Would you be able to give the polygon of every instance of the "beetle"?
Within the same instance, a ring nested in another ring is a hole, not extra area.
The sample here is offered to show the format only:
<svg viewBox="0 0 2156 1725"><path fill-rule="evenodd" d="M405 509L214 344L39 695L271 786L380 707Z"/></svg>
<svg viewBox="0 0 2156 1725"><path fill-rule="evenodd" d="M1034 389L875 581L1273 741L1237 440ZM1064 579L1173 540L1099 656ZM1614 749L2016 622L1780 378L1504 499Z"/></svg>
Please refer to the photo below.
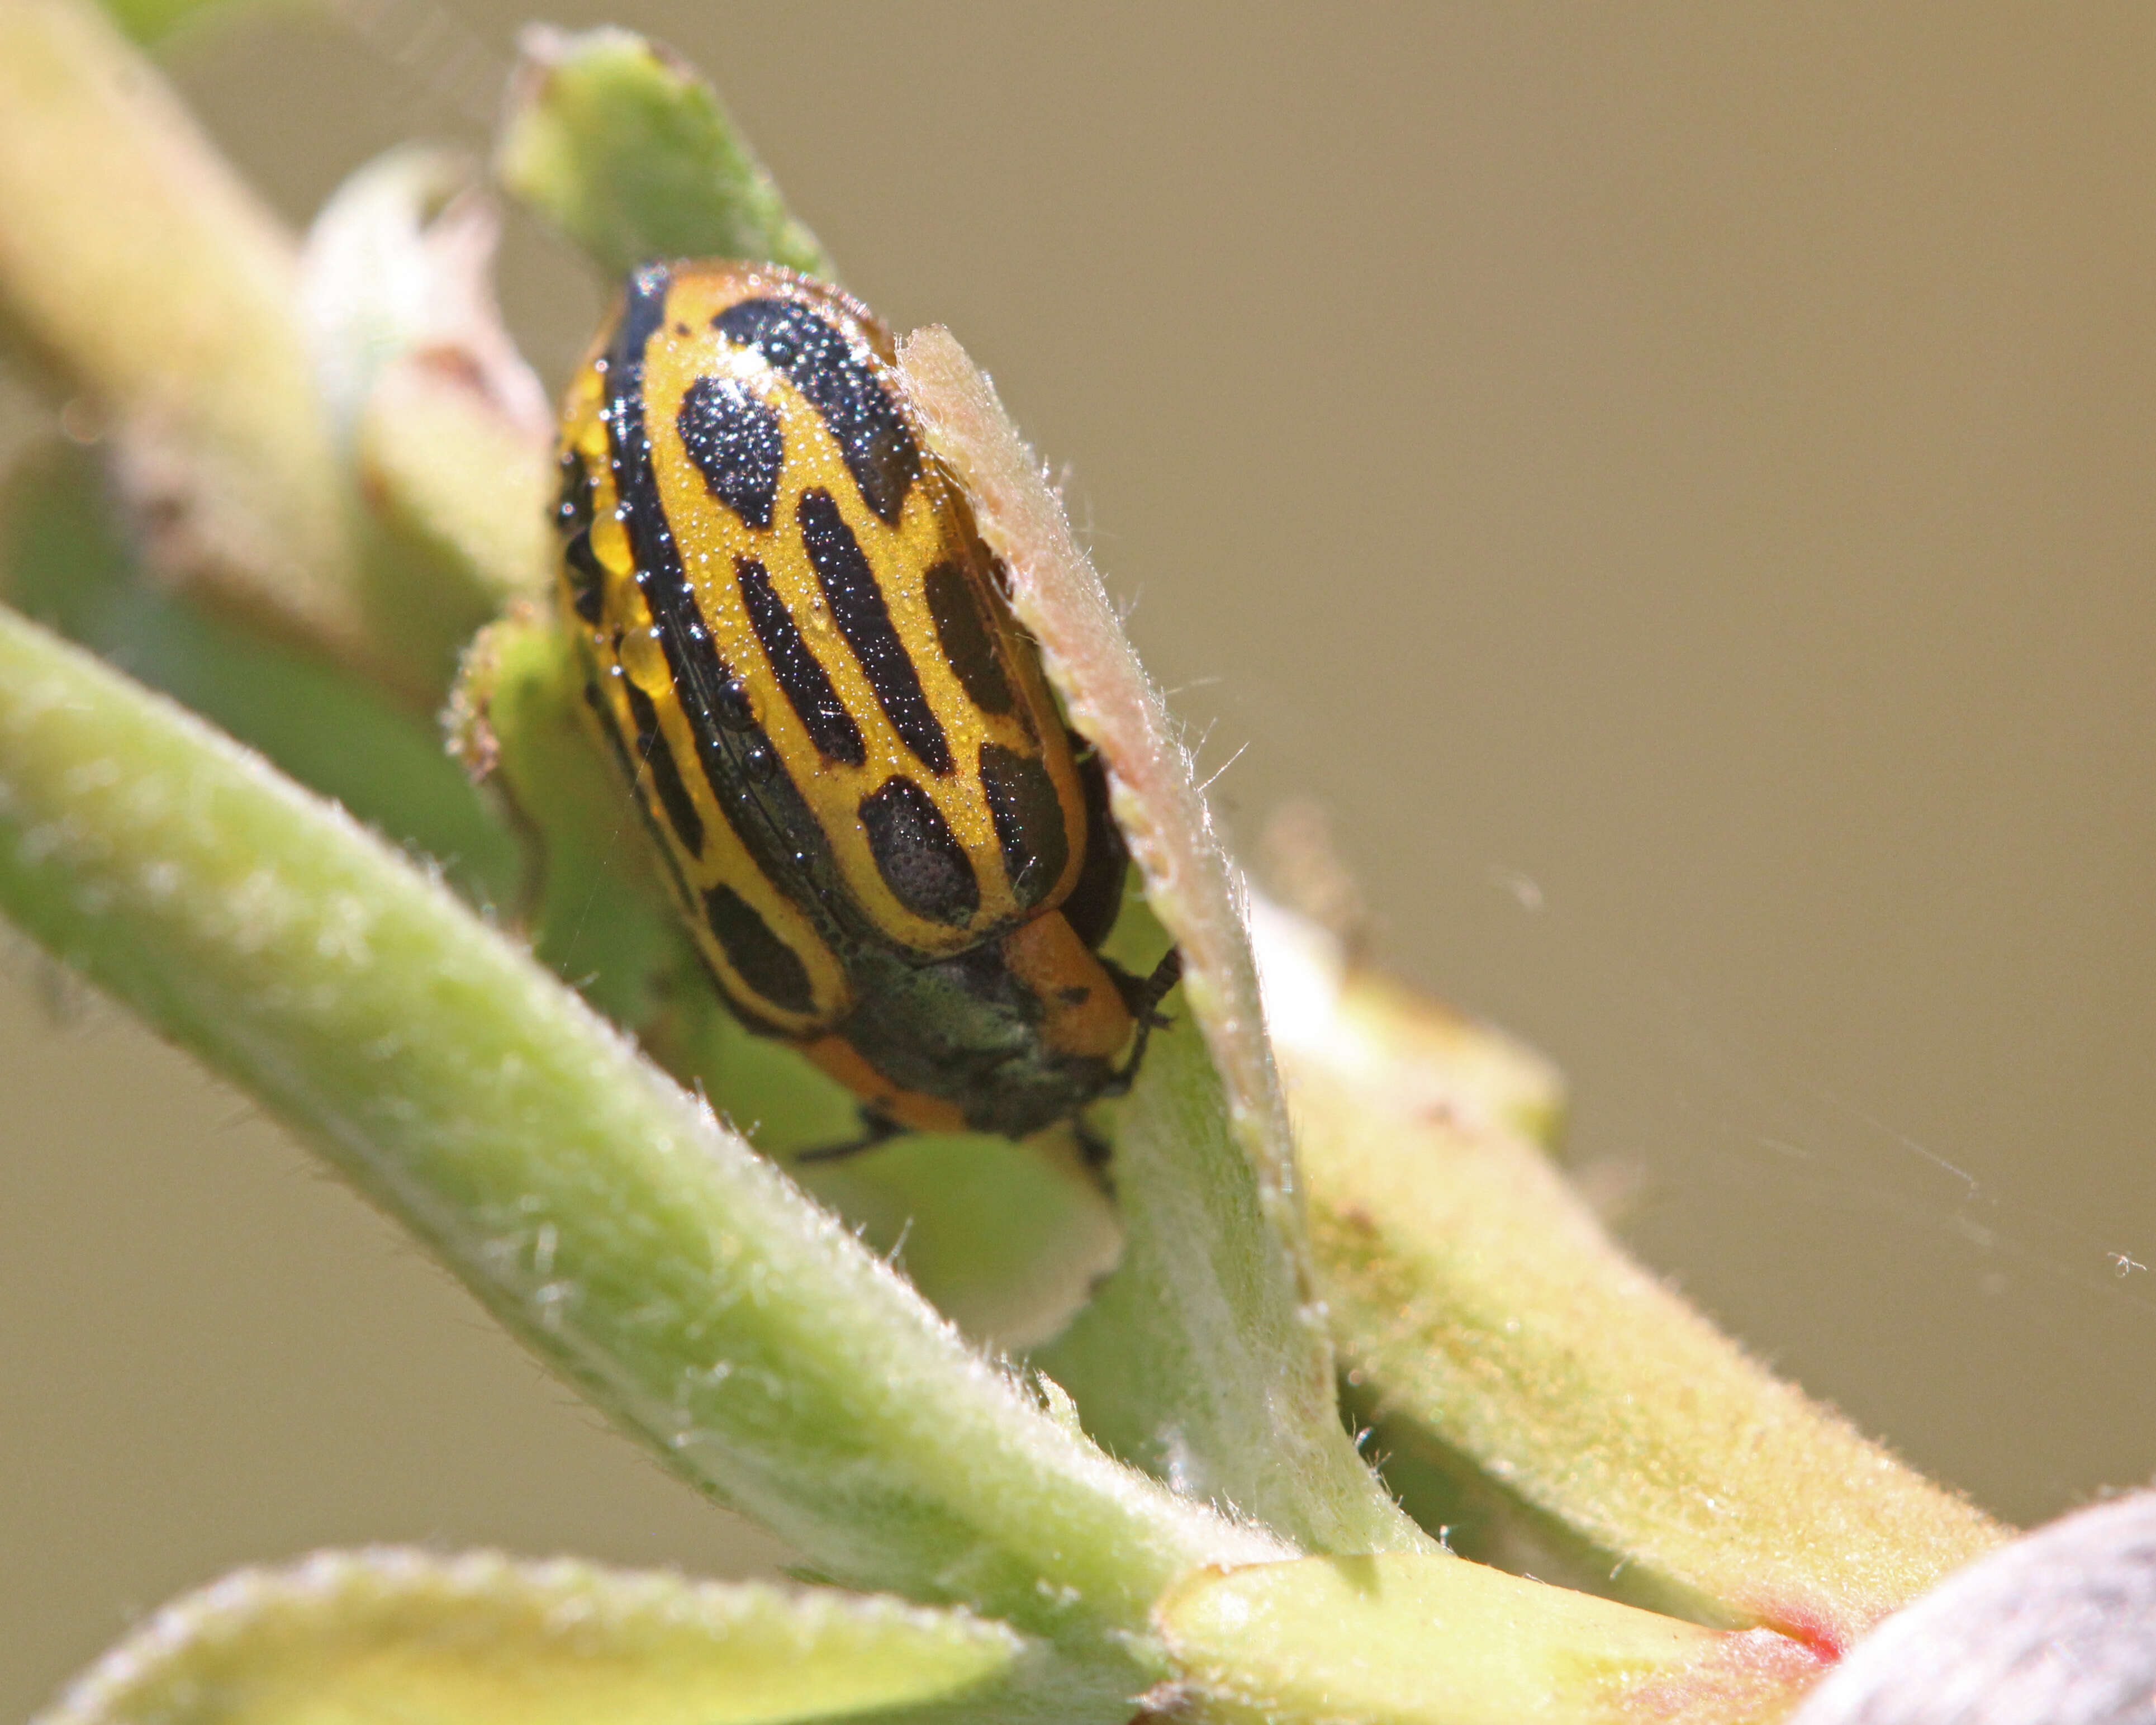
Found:
<svg viewBox="0 0 2156 1725"><path fill-rule="evenodd" d="M958 479L925 444L883 326L842 290L776 265L704 259L647 264L634 270L565 398L560 435L560 604L583 653L593 718L642 810L661 868L721 995L750 1029L788 1040L861 1100L865 1145L905 1128L1028 1135L1128 1088L1179 963L1173 948L1142 978L1100 953L1121 903L1128 855L1108 811L1103 766L1064 722Z"/></svg>

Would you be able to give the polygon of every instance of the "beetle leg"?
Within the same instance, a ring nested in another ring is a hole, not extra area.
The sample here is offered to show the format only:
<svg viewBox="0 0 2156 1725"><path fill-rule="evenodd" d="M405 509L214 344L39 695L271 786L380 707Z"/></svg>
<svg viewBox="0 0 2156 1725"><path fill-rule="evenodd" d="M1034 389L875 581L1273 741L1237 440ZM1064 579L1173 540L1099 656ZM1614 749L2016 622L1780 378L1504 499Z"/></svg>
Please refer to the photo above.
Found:
<svg viewBox="0 0 2156 1725"><path fill-rule="evenodd" d="M1137 1029L1130 1055L1122 1067L1112 1076L1101 1094L1115 1097L1127 1093L1143 1057L1151 1030L1166 1027L1172 1020L1158 1010L1158 1004L1182 978L1180 949L1170 948L1147 978L1138 979L1111 965L1107 968L1123 993Z"/></svg>
<svg viewBox="0 0 2156 1725"><path fill-rule="evenodd" d="M832 1162L850 1158L876 1147L909 1130L905 1126L865 1105L859 1111L864 1130L860 1137L795 1153L789 1159L795 1163Z"/></svg>
<svg viewBox="0 0 2156 1725"><path fill-rule="evenodd" d="M1179 948L1171 947L1147 977L1140 978L1106 960L1102 961L1117 985L1131 1016L1143 1028L1164 1028L1169 1020L1157 1010L1158 1004L1182 978L1182 962Z"/></svg>
<svg viewBox="0 0 2156 1725"><path fill-rule="evenodd" d="M1114 1146L1111 1141L1089 1124L1082 1115L1073 1116L1069 1123L1072 1144L1085 1170L1104 1196L1114 1204L1118 1195L1112 1160Z"/></svg>
<svg viewBox="0 0 2156 1725"><path fill-rule="evenodd" d="M1086 1168L1106 1184L1108 1166L1111 1158L1113 1147L1108 1140L1095 1130L1081 1117L1074 1117L1070 1123L1073 1139L1081 1159Z"/></svg>

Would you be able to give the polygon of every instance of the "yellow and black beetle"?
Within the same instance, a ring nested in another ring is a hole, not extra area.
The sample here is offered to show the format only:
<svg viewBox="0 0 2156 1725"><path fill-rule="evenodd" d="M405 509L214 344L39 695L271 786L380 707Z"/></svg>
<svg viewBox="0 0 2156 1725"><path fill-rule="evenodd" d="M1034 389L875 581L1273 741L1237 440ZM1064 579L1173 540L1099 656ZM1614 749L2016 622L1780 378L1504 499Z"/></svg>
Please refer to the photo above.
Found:
<svg viewBox="0 0 2156 1725"><path fill-rule="evenodd" d="M1098 762L1065 726L957 478L927 449L897 377L889 333L843 291L777 266L702 260L639 267L567 393L561 432L562 601L587 655L591 706L644 813L662 863L721 994L752 1029L789 1040L862 1099L873 1138L901 1127L1027 1134L1128 1087L1159 999L1178 975L1174 952L1141 980L1098 954L1119 908L1127 861Z"/></svg>

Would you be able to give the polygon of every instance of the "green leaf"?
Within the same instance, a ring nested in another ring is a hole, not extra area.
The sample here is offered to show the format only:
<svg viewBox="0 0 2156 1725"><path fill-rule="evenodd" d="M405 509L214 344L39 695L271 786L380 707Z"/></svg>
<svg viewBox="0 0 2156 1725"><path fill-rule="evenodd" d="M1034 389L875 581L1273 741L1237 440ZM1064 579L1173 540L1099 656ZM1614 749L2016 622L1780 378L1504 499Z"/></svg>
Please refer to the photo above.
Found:
<svg viewBox="0 0 2156 1725"><path fill-rule="evenodd" d="M1083 1706L1089 1697L1064 1684L1046 1651L1000 1623L830 1590L693 1582L665 1572L627 1572L570 1560L524 1563L491 1553L448 1557L420 1551L384 1548L320 1553L285 1568L244 1570L167 1605L81 1676L36 1725L325 1725L375 1719L417 1725L767 1725L798 1721L1053 1717L1058 1703Z"/></svg>
<svg viewBox="0 0 2156 1725"><path fill-rule="evenodd" d="M1142 877L1149 913L1181 952L1183 981L1170 1007L1187 1022L1156 1037L1131 1096L1116 1109L1114 1178L1129 1232L1122 1264L1068 1335L1039 1362L1073 1394L1091 1430L1121 1454L1204 1500L1228 1502L1312 1549L1339 1552L1430 1548L1357 1454L1338 1415L1330 1346L1308 1288L1292 1144L1264 1023L1235 883L1189 763L1058 502L988 382L945 330L917 331L901 345L901 367L933 448L964 480L983 536L1009 567L1014 612L1035 639L1073 726L1100 751L1109 769L1114 814Z"/></svg>
<svg viewBox="0 0 2156 1725"><path fill-rule="evenodd" d="M629 31L608 28L573 35L535 25L522 37L522 55L497 146L496 172L507 188L593 256L603 271L618 279L638 264L655 259L713 256L772 261L831 280L834 267L812 234L788 212L775 185L703 77L664 48Z"/></svg>
<svg viewBox="0 0 2156 1725"><path fill-rule="evenodd" d="M910 1133L865 1157L798 1166L795 1173L809 1191L855 1224L869 1245L889 1255L918 1289L967 1334L997 1348L1016 1352L1060 1333L1122 1255L1124 1237L1116 1208L1068 1137L1052 1134L1022 1144L987 1135Z"/></svg>
<svg viewBox="0 0 2156 1725"><path fill-rule="evenodd" d="M1276 1016L1283 1065L1294 1086L1316 1259L1333 1332L1390 1440L1469 1462L1527 1508L1604 1554L1599 1568L1626 1596L1712 1624L1771 1625L1825 1649L1845 1648L1879 1620L1998 1543L2005 1531L1763 1368L1615 1245L1535 1142L1518 1134L1520 1085L1491 1081L1489 1053L1450 1014L1380 977L1321 963L1283 949L1278 927L1264 949L1283 1008Z"/></svg>
<svg viewBox="0 0 2156 1725"><path fill-rule="evenodd" d="M834 1579L972 1605L1106 1660L1129 1681L1146 1668L1145 1612L1164 1586L1194 1563L1277 1556L1275 1543L1170 1495L1104 1457L968 1348L884 1263L426 874L192 718L12 614L0 614L0 910L298 1129L363 1192L411 1228L516 1333L690 1481L761 1520Z"/></svg>

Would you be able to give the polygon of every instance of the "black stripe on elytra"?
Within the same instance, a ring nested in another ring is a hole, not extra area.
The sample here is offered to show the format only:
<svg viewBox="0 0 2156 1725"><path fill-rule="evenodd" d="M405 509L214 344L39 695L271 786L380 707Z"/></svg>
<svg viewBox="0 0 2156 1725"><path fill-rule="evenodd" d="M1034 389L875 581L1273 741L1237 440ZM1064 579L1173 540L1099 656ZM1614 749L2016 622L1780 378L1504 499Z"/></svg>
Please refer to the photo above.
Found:
<svg viewBox="0 0 2156 1725"><path fill-rule="evenodd" d="M1010 711L1014 698L977 592L966 571L955 561L947 560L932 566L923 577L927 602L945 657L974 705L985 713L1001 714Z"/></svg>
<svg viewBox="0 0 2156 1725"><path fill-rule="evenodd" d="M794 1007L791 981L783 974L786 959L800 969L800 960L764 927L765 937L781 947L786 956L775 965L760 966L753 950L755 937L730 926L723 933L719 924L727 913L724 905L714 906L711 895L700 894L689 885L673 849L662 843L656 845L657 855L685 914L695 917L700 910L714 939L718 941L744 983L757 991L757 998L804 1012L813 1007L813 991L803 971L800 1005ZM784 1027L736 997L701 951L698 953L732 1009L752 1029L773 1035L787 1034ZM605 737L625 776L633 778L636 768L611 717L605 726ZM660 824L649 808L638 799L639 814L655 834ZM757 913L743 902L742 908L753 917ZM598 707L596 691L587 691Z"/></svg>
<svg viewBox="0 0 2156 1725"><path fill-rule="evenodd" d="M1078 876L1058 908L1086 947L1096 949L1106 937L1120 914L1128 863L1127 849L1109 810L1109 790L1104 766L1097 752L1081 747L1073 737L1072 751L1081 788L1086 822L1085 856Z"/></svg>
<svg viewBox="0 0 2156 1725"><path fill-rule="evenodd" d="M775 966L770 975L754 973L755 957L750 957L745 967L742 955L755 941L755 936L745 936L739 947L718 932L718 917L726 916L725 908L715 908L709 895L699 895L688 883L688 875L685 875L670 845L658 846L658 857L685 911L694 916L699 906L703 906L703 913L711 927L711 937L719 942L738 973L758 990L762 999L768 999L783 1005L791 1005L791 996L773 992L763 995L763 990L792 987L782 974L785 962ZM584 683L584 696L593 709L605 718L606 742L621 767L623 779L636 777L636 764L621 736L621 726L614 724L614 715L599 700L599 690ZM785 1028L737 999L720 983L720 990L726 998L726 1002L752 1030L762 1030L769 1035L785 1035ZM805 973L802 973L802 993L805 1004L793 1008L798 1011L808 1011L814 1001ZM658 830L658 821L639 798L635 813L644 817L644 826ZM764 922L747 903L742 903L742 907L762 926ZM800 969L800 958L791 950L786 955ZM778 943L769 927L764 928L765 935ZM725 886L713 890L725 894Z"/></svg>
<svg viewBox="0 0 2156 1725"><path fill-rule="evenodd" d="M915 439L873 357L854 343L826 316L809 305L789 300L753 298L737 301L713 317L713 328L735 345L756 349L811 403L839 446L850 475L873 511L886 522L896 523L920 470L921 454Z"/></svg>
<svg viewBox="0 0 2156 1725"><path fill-rule="evenodd" d="M949 775L954 765L945 732L927 700L915 666L892 622L885 597L874 572L829 492L813 487L801 495L797 509L803 542L834 616L900 739L938 777Z"/></svg>
<svg viewBox="0 0 2156 1725"><path fill-rule="evenodd" d="M661 326L670 276L667 265L654 263L631 274L616 335L606 357L610 393L606 417L615 484L638 585L655 624L672 683L697 740L701 765L716 802L743 845L769 879L782 882L806 873L812 880L836 887L837 867L821 827L754 717L735 675L713 648L666 521L644 424L644 358L646 346ZM810 909L832 896L829 892L801 899Z"/></svg>
<svg viewBox="0 0 2156 1725"><path fill-rule="evenodd" d="M671 749L660 728L658 714L651 700L633 680L624 678L624 688L637 725L636 752L649 770L651 782L680 844L690 855L701 857L705 834L703 821L682 778Z"/></svg>
<svg viewBox="0 0 2156 1725"><path fill-rule="evenodd" d="M558 461L559 478L556 516L557 529L565 535L590 525L594 515L593 477L580 452L570 448L561 452Z"/></svg>
<svg viewBox="0 0 2156 1725"><path fill-rule="evenodd" d="M883 878L901 905L928 921L964 927L980 906L980 891L968 857L927 793L907 778L894 776L859 804L859 813L872 854Z"/></svg>
<svg viewBox="0 0 2156 1725"><path fill-rule="evenodd" d="M1019 754L992 742L985 742L979 751L979 771L1013 896L1022 907L1031 908L1061 878L1070 857L1070 840L1053 778L1040 758Z"/></svg>
<svg viewBox="0 0 2156 1725"><path fill-rule="evenodd" d="M703 375L689 385L676 417L676 427L688 455L701 473L710 494L752 527L767 531L772 524L785 446L776 408L757 397L739 379Z"/></svg>
<svg viewBox="0 0 2156 1725"><path fill-rule="evenodd" d="M601 716L603 737L625 781L634 781L638 762L630 752L630 740L623 736L616 713L602 699L596 686L587 682L584 696L594 712ZM671 848L661 843L654 846L669 877L679 892L684 909L693 911L695 900ZM634 799L639 815L657 839L658 823L641 798Z"/></svg>
<svg viewBox="0 0 2156 1725"><path fill-rule="evenodd" d="M585 623L596 625L602 616L603 571L592 547L588 525L580 529L565 542L562 554L576 612Z"/></svg>
<svg viewBox="0 0 2156 1725"><path fill-rule="evenodd" d="M816 747L826 759L858 767L865 760L865 747L860 732L798 629L763 565L754 558L737 555L734 560L740 588L752 626L780 685Z"/></svg>
<svg viewBox="0 0 2156 1725"><path fill-rule="evenodd" d="M761 998L787 1011L805 1014L814 1008L813 989L808 974L798 955L774 932L762 914L722 883L703 894L706 922L742 981Z"/></svg>

